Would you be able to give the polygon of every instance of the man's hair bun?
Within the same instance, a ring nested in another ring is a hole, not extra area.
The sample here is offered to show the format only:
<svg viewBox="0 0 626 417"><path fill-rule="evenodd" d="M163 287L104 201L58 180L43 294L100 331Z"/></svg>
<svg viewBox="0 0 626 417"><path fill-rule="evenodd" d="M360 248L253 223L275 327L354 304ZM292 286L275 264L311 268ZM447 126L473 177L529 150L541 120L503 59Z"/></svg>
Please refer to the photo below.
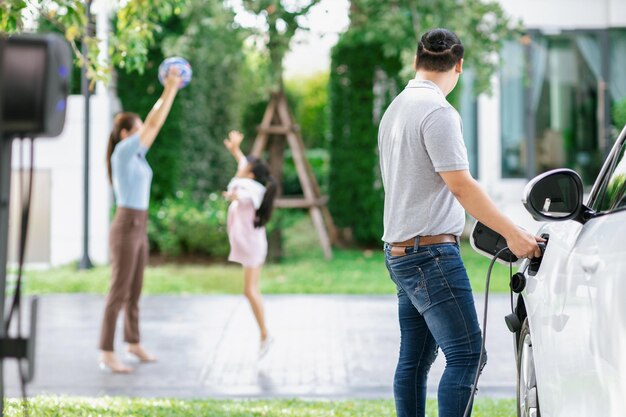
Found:
<svg viewBox="0 0 626 417"><path fill-rule="evenodd" d="M423 35L418 43L416 65L417 70L421 68L430 71L441 72L445 72L453 68L464 55L464 49L458 36L453 32L447 29L438 28L427 31Z"/></svg>

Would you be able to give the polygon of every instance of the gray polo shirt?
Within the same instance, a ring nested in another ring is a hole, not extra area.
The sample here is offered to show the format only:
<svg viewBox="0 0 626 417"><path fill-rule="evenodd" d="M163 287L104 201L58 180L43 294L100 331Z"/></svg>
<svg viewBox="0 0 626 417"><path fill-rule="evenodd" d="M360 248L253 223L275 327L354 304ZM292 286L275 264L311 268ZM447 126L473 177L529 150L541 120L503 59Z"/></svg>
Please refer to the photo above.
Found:
<svg viewBox="0 0 626 417"><path fill-rule="evenodd" d="M385 193L384 210L384 232L382 240L389 243L404 241L416 236L447 234L462 235L465 219L464 209L450 191L438 173L443 172L469 169L467 153L462 134L462 123L459 114L447 101L444 95L434 82L414 79L410 81L405 89L397 96L386 110L379 127L378 141L382 179Z"/></svg>

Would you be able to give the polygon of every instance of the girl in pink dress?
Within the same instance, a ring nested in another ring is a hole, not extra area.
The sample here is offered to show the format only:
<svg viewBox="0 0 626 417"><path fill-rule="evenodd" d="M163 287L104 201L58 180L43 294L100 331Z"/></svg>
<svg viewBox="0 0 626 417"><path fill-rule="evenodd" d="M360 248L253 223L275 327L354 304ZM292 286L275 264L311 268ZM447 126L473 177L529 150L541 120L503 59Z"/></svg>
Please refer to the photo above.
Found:
<svg viewBox="0 0 626 417"><path fill-rule="evenodd" d="M262 265L265 261L267 253L267 240L265 226L271 215L276 194L277 185L270 173L267 165L261 160L252 156L245 156L239 147L244 137L240 132L231 131L224 144L238 162L238 169L236 175L230 182L224 195L231 203L228 210L227 227L231 249L228 260L242 264L244 271L244 293L250 304L261 333L260 357L266 353L272 341L265 324L263 305L259 284Z"/></svg>

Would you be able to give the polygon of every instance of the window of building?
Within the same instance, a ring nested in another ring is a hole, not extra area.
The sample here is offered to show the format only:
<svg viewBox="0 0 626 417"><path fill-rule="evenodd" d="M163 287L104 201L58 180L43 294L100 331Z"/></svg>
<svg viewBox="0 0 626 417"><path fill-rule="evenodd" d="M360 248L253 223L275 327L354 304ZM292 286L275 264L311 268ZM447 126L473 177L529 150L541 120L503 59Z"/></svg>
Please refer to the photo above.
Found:
<svg viewBox="0 0 626 417"><path fill-rule="evenodd" d="M626 106L626 91L626 29L612 29L609 33L609 79L608 88L611 102L614 106L619 105ZM617 134L621 131L625 122L623 118L613 117L613 121Z"/></svg>
<svg viewBox="0 0 626 417"><path fill-rule="evenodd" d="M526 177L526 159L525 146L526 142L525 129L525 114L524 110L525 96L524 74L525 68L524 56L525 54L524 47L519 41L505 41L501 51L503 64L500 73L500 90L501 138L501 151L502 177L507 178Z"/></svg>
<svg viewBox="0 0 626 417"><path fill-rule="evenodd" d="M533 81L534 85L539 85L538 100L534 117L535 121L534 142L536 156L535 161L535 172L540 173L556 168L567 167L575 170L580 174L585 184L592 184L600 169L603 158L598 139L598 89L601 78L600 67L600 48L596 37L588 34L574 34L562 36L547 36L545 45L547 54L545 65Z"/></svg>
<svg viewBox="0 0 626 417"><path fill-rule="evenodd" d="M478 163L478 151L477 104L477 98L474 92L475 72L470 68L465 68L460 79L459 113L462 119L463 125L463 135L467 150L470 167L470 172L474 178L479 178Z"/></svg>
<svg viewBox="0 0 626 417"><path fill-rule="evenodd" d="M502 49L503 66L500 73L501 81L501 115L502 177L507 178L528 177L557 168L568 167L580 173L585 184L592 184L599 171L604 157L606 120L601 110L606 107L604 100L604 91L606 68L603 68L603 31L565 31L555 35L547 35L536 32L525 38L526 44L514 41L505 42Z"/></svg>

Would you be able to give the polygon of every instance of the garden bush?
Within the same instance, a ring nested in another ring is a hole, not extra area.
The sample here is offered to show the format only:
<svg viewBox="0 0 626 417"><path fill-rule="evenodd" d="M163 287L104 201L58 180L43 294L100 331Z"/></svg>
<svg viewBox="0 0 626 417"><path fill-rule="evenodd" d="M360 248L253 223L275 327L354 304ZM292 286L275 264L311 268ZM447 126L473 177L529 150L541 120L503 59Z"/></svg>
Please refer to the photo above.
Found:
<svg viewBox="0 0 626 417"><path fill-rule="evenodd" d="M343 35L332 51L332 70L330 78L331 158L329 185L329 206L337 227L351 229L351 236L359 243L367 245L379 243L382 232L383 191L378 162L377 137L379 119L396 92L394 86L398 84L397 75L400 69L400 60L396 57L385 57L381 44L367 40L357 31L349 31Z"/></svg>
<svg viewBox="0 0 626 417"><path fill-rule="evenodd" d="M225 258L229 250L229 245L226 228L228 202L220 195L213 193L202 203L191 200L187 194L179 192L177 196L172 198L166 198L157 206L150 208L148 234L151 250L158 252L165 256L174 257L184 254L202 255L214 258Z"/></svg>
<svg viewBox="0 0 626 417"><path fill-rule="evenodd" d="M328 178L330 163L329 153L326 149L308 149L306 152L306 158L310 165L320 187L323 196L328 192ZM285 153L285 157L283 177L283 194L287 196L294 195L303 195L291 151L287 150Z"/></svg>

